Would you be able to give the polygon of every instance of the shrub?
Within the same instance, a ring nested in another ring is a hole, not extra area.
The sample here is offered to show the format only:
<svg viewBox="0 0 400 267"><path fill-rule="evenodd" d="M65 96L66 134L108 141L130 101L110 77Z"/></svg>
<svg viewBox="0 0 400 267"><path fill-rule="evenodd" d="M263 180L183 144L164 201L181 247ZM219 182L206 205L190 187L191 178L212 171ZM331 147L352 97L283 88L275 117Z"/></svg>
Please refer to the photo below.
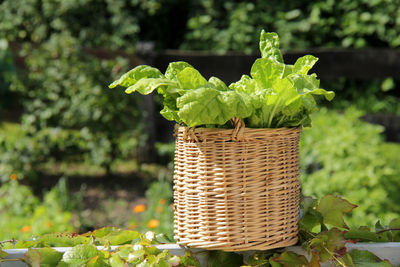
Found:
<svg viewBox="0 0 400 267"><path fill-rule="evenodd" d="M16 142L5 145L11 153L22 155L33 159L22 166L13 168L14 171L28 172L24 168L29 165L37 168L35 155L39 154L38 162L44 163L53 160L85 160L105 168L109 171L113 161L126 155L126 150L130 148L130 154L134 149L132 139L137 138L141 115L137 108L137 97L123 97L124 92L112 91L104 93L106 85L119 70L125 70L126 62L122 60L113 61L96 59L83 52L78 42L70 36L62 34L53 36L49 41L38 48L30 51L26 58L27 72L20 72L17 81L13 83L13 89L21 94L24 111L22 118L23 146ZM113 69L111 75L109 69Z"/></svg>
<svg viewBox="0 0 400 267"><path fill-rule="evenodd" d="M279 34L282 47L289 48L330 47L396 47L400 46L400 39L399 30L400 22L397 18L399 13L397 1L376 0L372 2L367 0L347 1L256 1L252 2L240 1L210 1L198 0L191 2L191 12L188 22L188 28L182 48L190 49L227 51L231 50L252 52L257 50L254 41L261 30L273 31Z"/></svg>
<svg viewBox="0 0 400 267"><path fill-rule="evenodd" d="M322 196L326 194L340 194L354 203L358 203L359 207L354 212L350 223L361 222L370 225L375 222L374 218L378 217L385 221L395 217L400 210L400 199L396 193L400 187L399 179L400 175L400 169L393 154L386 154L387 146L382 137L383 128L377 125L373 125L360 120L361 113L353 109L349 109L343 114L323 109L313 117L313 128L305 129L301 140L301 150L302 189L304 195ZM392 146L392 151L400 151L400 145Z"/></svg>

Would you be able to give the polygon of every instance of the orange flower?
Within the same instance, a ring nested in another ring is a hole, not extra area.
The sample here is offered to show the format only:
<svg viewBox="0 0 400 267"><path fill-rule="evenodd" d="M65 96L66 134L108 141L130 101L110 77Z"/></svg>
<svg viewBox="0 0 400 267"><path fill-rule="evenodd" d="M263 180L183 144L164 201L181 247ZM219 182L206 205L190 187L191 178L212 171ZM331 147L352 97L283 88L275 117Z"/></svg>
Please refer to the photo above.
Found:
<svg viewBox="0 0 400 267"><path fill-rule="evenodd" d="M47 227L49 228L53 226L53 223L51 221L47 221L46 224Z"/></svg>
<svg viewBox="0 0 400 267"><path fill-rule="evenodd" d="M166 200L162 198L162 199L159 200L159 204L164 205L166 202Z"/></svg>
<svg viewBox="0 0 400 267"><path fill-rule="evenodd" d="M151 219L148 223L147 226L152 229L155 228L157 228L158 227L160 223L159 221L155 219Z"/></svg>
<svg viewBox="0 0 400 267"><path fill-rule="evenodd" d="M17 175L14 173L13 172L10 176L10 180L17 180Z"/></svg>
<svg viewBox="0 0 400 267"><path fill-rule="evenodd" d="M28 225L21 227L20 232L24 233L29 232L32 230L32 227Z"/></svg>
<svg viewBox="0 0 400 267"><path fill-rule="evenodd" d="M163 208L161 207L157 207L156 211L157 213L161 213L163 210Z"/></svg>
<svg viewBox="0 0 400 267"><path fill-rule="evenodd" d="M136 213L140 213L145 211L146 210L146 206L142 204L140 204L133 207L133 212Z"/></svg>
<svg viewBox="0 0 400 267"><path fill-rule="evenodd" d="M135 229L136 228L136 224L134 223L130 223L129 226L130 229Z"/></svg>

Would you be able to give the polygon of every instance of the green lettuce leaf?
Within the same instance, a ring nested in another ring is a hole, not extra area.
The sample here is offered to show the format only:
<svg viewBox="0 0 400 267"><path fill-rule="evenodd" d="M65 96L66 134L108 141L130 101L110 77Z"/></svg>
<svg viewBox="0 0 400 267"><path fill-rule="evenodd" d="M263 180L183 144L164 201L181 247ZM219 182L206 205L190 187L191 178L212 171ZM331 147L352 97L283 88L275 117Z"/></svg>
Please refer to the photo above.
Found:
<svg viewBox="0 0 400 267"><path fill-rule="evenodd" d="M308 72L314 65L318 60L319 59L311 55L307 55L297 59L297 60L293 66L293 68L292 72L294 73L303 74L307 74Z"/></svg>
<svg viewBox="0 0 400 267"><path fill-rule="evenodd" d="M251 100L247 95L238 93L234 91L220 91L214 88L202 87L188 92L177 100L177 106L179 109L178 115L185 124L190 127L207 124L217 124L222 125L232 118L237 117L244 118L249 116L252 111Z"/></svg>
<svg viewBox="0 0 400 267"><path fill-rule="evenodd" d="M207 84L208 83L206 79L195 69L191 67L187 67L177 74L177 78L180 84L180 88L189 89L194 89L199 88Z"/></svg>
<svg viewBox="0 0 400 267"><path fill-rule="evenodd" d="M267 89L272 88L273 83L278 79L282 78L285 71L285 65L276 61L277 60L272 60L268 58L261 58L256 60L251 69L251 75L253 79L257 82L259 88L263 89Z"/></svg>
<svg viewBox="0 0 400 267"><path fill-rule="evenodd" d="M131 70L120 77L120 78L109 85L109 88L113 88L119 85L125 87L129 87L133 85L141 79L146 78L161 78L165 76L157 69L149 66L144 65L140 65Z"/></svg>
<svg viewBox="0 0 400 267"><path fill-rule="evenodd" d="M261 52L262 58L268 58L273 59L279 62L283 63L283 58L281 53L279 49L279 38L277 34L272 32L273 33L268 33L263 30L262 31L260 36L260 40L259 47Z"/></svg>
<svg viewBox="0 0 400 267"><path fill-rule="evenodd" d="M189 67L189 68L193 68L190 64L182 61L178 61L180 62L173 62L169 64L167 68L165 73L165 77L168 79L177 81L177 75L186 68Z"/></svg>
<svg viewBox="0 0 400 267"><path fill-rule="evenodd" d="M210 77L209 81L207 82L215 86L215 88L221 91L225 91L229 90L225 83L223 81L216 77Z"/></svg>
<svg viewBox="0 0 400 267"><path fill-rule="evenodd" d="M178 86L178 83L165 78L145 78L138 81L138 82L131 86L124 91L128 94L135 92L139 92L140 94L147 95L151 93L155 90L161 87L165 87L165 88L169 86L176 87Z"/></svg>

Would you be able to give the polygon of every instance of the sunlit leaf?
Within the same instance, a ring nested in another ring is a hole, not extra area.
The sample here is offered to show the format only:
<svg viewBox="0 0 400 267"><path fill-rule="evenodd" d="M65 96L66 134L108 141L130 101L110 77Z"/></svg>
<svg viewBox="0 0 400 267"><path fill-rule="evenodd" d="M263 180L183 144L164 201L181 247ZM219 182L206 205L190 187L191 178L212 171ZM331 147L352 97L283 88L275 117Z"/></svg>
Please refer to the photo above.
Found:
<svg viewBox="0 0 400 267"><path fill-rule="evenodd" d="M82 244L76 246L65 252L62 258L62 262L63 262L69 266L81 266L85 264L91 259L101 254L94 245L86 244Z"/></svg>
<svg viewBox="0 0 400 267"><path fill-rule="evenodd" d="M114 267L127 267L129 266L127 262L126 262L117 254L113 254L109 260L111 266Z"/></svg>
<svg viewBox="0 0 400 267"><path fill-rule="evenodd" d="M138 232L130 230L124 230L118 229L114 231L113 231L102 237L97 239L101 244L118 245L126 244L127 243L137 239L141 236Z"/></svg>
<svg viewBox="0 0 400 267"><path fill-rule="evenodd" d="M63 254L51 248L40 248L36 249L28 249L26 256L32 265L32 266L36 266L47 267L56 266L58 262L62 259Z"/></svg>
<svg viewBox="0 0 400 267"><path fill-rule="evenodd" d="M128 72L122 75L120 78L109 85L109 88L113 88L119 85L124 87L128 87L133 85L137 83L139 80L147 78L162 78L163 76L161 72L157 69L149 66L143 65L141 65L136 67Z"/></svg>
<svg viewBox="0 0 400 267"><path fill-rule="evenodd" d="M357 206L338 196L328 195L323 197L322 197L316 209L316 210L322 214L324 223L337 227L344 228L348 228L344 221L343 217L344 213L348 213L352 211Z"/></svg>

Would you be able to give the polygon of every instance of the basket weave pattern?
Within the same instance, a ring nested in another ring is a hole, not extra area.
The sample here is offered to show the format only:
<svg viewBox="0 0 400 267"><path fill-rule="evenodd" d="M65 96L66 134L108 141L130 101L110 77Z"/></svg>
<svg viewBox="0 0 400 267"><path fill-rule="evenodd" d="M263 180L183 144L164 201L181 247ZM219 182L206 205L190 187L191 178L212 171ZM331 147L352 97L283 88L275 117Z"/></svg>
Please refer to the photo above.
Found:
<svg viewBox="0 0 400 267"><path fill-rule="evenodd" d="M301 128L257 129L246 128L242 125L233 130L199 128L194 130L184 127L177 127L175 131L176 139L174 183L175 235L178 244L192 247L230 251L253 250L262 250L293 245L297 242L297 227L300 187L299 183L298 146Z"/></svg>

